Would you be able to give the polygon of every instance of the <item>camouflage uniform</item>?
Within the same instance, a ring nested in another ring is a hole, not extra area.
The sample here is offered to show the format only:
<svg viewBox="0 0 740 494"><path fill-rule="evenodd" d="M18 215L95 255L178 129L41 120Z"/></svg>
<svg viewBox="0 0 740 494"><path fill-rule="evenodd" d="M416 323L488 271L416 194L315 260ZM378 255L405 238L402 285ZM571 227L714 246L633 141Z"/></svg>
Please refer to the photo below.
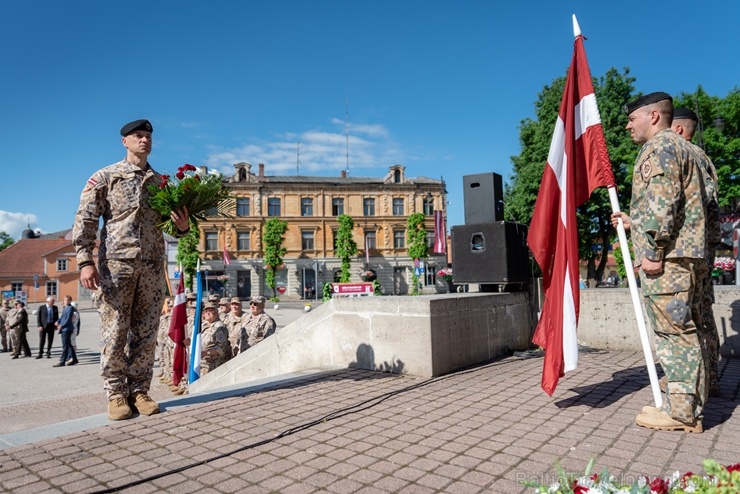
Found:
<svg viewBox="0 0 740 494"><path fill-rule="evenodd" d="M244 351L248 348L247 343L248 339L245 327L245 324L249 316L243 311L240 316L236 316L233 310L232 310L224 323L228 330L229 340L232 350L232 356L235 356Z"/></svg>
<svg viewBox="0 0 740 494"><path fill-rule="evenodd" d="M707 264L706 275L702 281L702 296L701 305L703 353L706 363L709 388L718 387L719 337L712 306L715 300L711 274L714 264L716 249L721 241L721 236L718 197L718 180L715 167L711 160L701 148L692 144L692 148L700 158L700 163L703 173L705 193L705 208L707 235L706 258Z"/></svg>
<svg viewBox="0 0 740 494"><path fill-rule="evenodd" d="M82 193L73 229L73 242L77 252L77 265L92 261L99 221L103 217L103 226L100 236L98 269L101 281L101 300L100 317L102 338L101 367L104 385L109 400L120 397L125 398L136 392L148 393L152 377L159 317L164 296L164 244L162 232L157 226L163 219L148 205L150 184L158 184L161 176L149 166L144 170L124 160L93 173Z"/></svg>
<svg viewBox="0 0 740 494"><path fill-rule="evenodd" d="M203 322L201 338L202 348L203 353L208 351L212 352L215 351L217 355L204 355L201 359L201 376L204 375L230 360L232 356L232 350L229 341L229 335L226 327L219 319L213 323Z"/></svg>
<svg viewBox="0 0 740 494"><path fill-rule="evenodd" d="M276 328L276 324L273 318L264 312L255 317L250 314L245 324L246 333L248 338L246 347L243 351L253 346L274 333Z"/></svg>
<svg viewBox="0 0 740 494"><path fill-rule="evenodd" d="M635 164L631 208L632 225L631 230L636 266L641 266L644 259L663 262L663 273L649 276L641 269L640 274L645 305L657 339L656 352L667 378L665 411L674 419L690 424L700 417L706 397L706 378L701 345L701 317L700 312L701 290L701 270L706 268L706 228L704 212L704 191L698 156L687 141L672 131L663 129L644 144Z"/></svg>
<svg viewBox="0 0 740 494"><path fill-rule="evenodd" d="M12 356L17 357L23 352L25 356L30 356L31 354L29 345L27 339L26 333L28 333L28 315L24 307L16 309L11 309L8 315L8 323L10 330L13 349Z"/></svg>

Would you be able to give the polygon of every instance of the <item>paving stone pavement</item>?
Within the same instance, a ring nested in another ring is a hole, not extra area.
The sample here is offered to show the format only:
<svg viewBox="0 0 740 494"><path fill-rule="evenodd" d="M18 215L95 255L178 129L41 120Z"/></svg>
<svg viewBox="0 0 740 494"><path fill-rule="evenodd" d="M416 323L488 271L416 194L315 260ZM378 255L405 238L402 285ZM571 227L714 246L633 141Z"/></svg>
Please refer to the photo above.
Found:
<svg viewBox="0 0 740 494"><path fill-rule="evenodd" d="M103 492L296 493L439 493L512 493L532 491L521 486L521 480L553 481L556 460L568 471L581 472L590 458L596 458L596 472L605 467L622 479L701 470L702 459L713 458L726 465L740 461L740 417L737 413L740 359L721 361L722 397L710 399L706 410L704 434L652 431L634 426L634 417L652 398L641 352L594 352L581 354L579 368L565 376L552 399L539 389L542 359L509 358L431 380L351 369L325 372L237 396L193 404L92 429L0 451L0 487L3 492L31 493L44 492L99 493Z"/></svg>

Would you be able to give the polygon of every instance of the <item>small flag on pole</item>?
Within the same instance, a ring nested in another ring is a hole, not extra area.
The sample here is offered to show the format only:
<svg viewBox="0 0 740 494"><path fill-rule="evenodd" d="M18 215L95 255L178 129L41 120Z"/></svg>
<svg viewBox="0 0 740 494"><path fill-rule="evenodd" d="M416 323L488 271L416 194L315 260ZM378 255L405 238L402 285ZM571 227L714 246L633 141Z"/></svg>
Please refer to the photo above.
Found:
<svg viewBox="0 0 740 494"><path fill-rule="evenodd" d="M435 227L434 236L434 243L433 252L439 254L446 254L446 230L443 212L442 210L434 210L434 223Z"/></svg>
<svg viewBox="0 0 740 494"><path fill-rule="evenodd" d="M365 255L366 267L370 266L369 265L369 239L367 233L365 233Z"/></svg>
<svg viewBox="0 0 740 494"><path fill-rule="evenodd" d="M200 261L198 261L196 280L196 308L193 331L191 341L190 366L188 380L190 384L199 378L201 371L201 364L200 366L202 348L200 328L201 328L203 290L202 276L200 266Z"/></svg>
<svg viewBox="0 0 740 494"><path fill-rule="evenodd" d="M224 265L229 265L231 262L229 254L225 247L223 249L223 257Z"/></svg>
<svg viewBox="0 0 740 494"><path fill-rule="evenodd" d="M603 186L616 186L611 166L581 34L577 28L574 51L556 124L528 235L528 243L535 259L542 270L545 300L533 340L535 344L545 349L545 355L541 386L546 393L552 395L560 378L566 372L576 368L578 353L576 330L579 313L579 264L576 207L586 202L594 189ZM578 24L574 17L574 32Z"/></svg>
<svg viewBox="0 0 740 494"><path fill-rule="evenodd" d="M172 359L173 357L172 367L173 371L172 380L174 386L178 386L182 378L187 372L185 350L184 342L185 338L185 329L187 322L185 284L184 276L180 276L179 282L174 301L168 334L170 338L175 344Z"/></svg>

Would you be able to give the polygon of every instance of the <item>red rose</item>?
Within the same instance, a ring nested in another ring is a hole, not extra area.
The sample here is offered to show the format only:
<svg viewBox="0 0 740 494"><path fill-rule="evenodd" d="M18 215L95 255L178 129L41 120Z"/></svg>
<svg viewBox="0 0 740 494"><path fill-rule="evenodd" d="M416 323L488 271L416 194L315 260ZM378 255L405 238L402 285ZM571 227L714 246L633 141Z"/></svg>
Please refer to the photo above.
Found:
<svg viewBox="0 0 740 494"><path fill-rule="evenodd" d="M178 170L178 171L176 174L176 178L179 180L183 180L185 177L185 175L183 171L182 170Z"/></svg>
<svg viewBox="0 0 740 494"><path fill-rule="evenodd" d="M196 171L197 169L196 167L190 164L185 164L182 168L186 171Z"/></svg>
<svg viewBox="0 0 740 494"><path fill-rule="evenodd" d="M740 471L740 463L736 463L738 464L731 465L726 467L728 471L729 472L731 473L735 471Z"/></svg>
<svg viewBox="0 0 740 494"><path fill-rule="evenodd" d="M651 492L655 492L657 494L669 494L668 486L663 478L655 478L649 485Z"/></svg>

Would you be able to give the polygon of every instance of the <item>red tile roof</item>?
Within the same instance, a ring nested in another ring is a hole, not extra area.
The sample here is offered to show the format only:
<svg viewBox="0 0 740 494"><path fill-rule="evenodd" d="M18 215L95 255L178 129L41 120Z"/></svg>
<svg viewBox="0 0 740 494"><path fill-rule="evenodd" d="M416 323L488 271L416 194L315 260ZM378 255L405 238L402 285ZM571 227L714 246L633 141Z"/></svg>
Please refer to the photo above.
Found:
<svg viewBox="0 0 740 494"><path fill-rule="evenodd" d="M32 278L34 274L42 275L44 272L44 266L43 255L55 249L71 244L70 240L61 239L21 239L4 250L0 252L0 278L14 278L23 279Z"/></svg>

